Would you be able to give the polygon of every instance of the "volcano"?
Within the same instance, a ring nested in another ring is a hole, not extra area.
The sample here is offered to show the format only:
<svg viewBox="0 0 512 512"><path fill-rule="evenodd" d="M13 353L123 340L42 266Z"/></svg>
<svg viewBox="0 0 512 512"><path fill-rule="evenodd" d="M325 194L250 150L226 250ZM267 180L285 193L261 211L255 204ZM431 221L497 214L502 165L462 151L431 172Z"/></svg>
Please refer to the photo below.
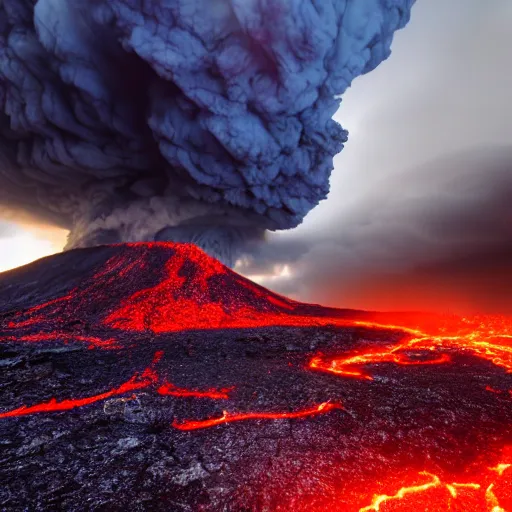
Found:
<svg viewBox="0 0 512 512"><path fill-rule="evenodd" d="M300 303L268 291L227 268L191 244L138 243L71 250L0 275L0 509L5 510L53 510L272 511L467 511L498 512L512 509L512 319L498 316L468 318L415 313L382 313L335 309Z"/></svg>

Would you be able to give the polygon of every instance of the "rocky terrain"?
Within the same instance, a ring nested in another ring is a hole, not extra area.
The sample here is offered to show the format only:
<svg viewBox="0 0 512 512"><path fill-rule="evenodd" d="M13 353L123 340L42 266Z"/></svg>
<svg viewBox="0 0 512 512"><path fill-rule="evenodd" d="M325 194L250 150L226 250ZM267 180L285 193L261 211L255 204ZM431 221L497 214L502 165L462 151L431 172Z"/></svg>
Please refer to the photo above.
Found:
<svg viewBox="0 0 512 512"><path fill-rule="evenodd" d="M70 251L0 275L0 510L325 511L365 511L448 510L497 512L512 509L512 326L506 318L461 319L423 315L389 315L330 309L301 304L274 294L242 278L191 245L163 243L118 245Z"/></svg>

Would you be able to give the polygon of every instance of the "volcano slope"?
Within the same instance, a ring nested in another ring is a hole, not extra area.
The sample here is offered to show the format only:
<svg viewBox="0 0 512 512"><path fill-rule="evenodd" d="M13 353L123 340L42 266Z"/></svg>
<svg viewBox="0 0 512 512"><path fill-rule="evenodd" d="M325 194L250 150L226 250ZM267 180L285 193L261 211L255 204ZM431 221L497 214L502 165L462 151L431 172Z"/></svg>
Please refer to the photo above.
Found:
<svg viewBox="0 0 512 512"><path fill-rule="evenodd" d="M498 512L512 509L512 321L502 317L462 318L421 314L384 314L332 309L298 303L265 290L233 272L192 245L155 243L117 245L69 251L0 275L0 510L326 511L473 511Z"/></svg>

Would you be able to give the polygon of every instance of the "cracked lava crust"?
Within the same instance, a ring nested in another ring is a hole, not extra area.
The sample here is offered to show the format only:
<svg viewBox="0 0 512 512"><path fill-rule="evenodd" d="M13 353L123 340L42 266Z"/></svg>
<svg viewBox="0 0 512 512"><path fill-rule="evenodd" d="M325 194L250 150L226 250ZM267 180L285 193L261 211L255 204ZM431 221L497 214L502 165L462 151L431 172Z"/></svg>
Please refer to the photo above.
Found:
<svg viewBox="0 0 512 512"><path fill-rule="evenodd" d="M272 293L238 275L190 244L139 243L68 251L0 275L0 510L22 510L303 511L406 511L411 510L496 512L512 510L512 320L502 317L461 318L426 314L389 314L333 309L299 303Z"/></svg>

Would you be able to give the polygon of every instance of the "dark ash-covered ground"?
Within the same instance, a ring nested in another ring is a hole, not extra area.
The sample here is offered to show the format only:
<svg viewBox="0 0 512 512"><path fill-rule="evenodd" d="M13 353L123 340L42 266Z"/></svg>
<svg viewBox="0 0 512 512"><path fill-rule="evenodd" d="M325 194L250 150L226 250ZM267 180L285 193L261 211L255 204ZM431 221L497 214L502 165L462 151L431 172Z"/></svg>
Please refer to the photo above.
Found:
<svg viewBox="0 0 512 512"><path fill-rule="evenodd" d="M94 336L108 339L115 335L122 340L119 347L99 348L61 336L77 328L73 323L41 342L21 338L37 331L34 325L12 328L15 313L65 292L75 285L51 258L33 266L0 276L1 335L0 350L0 414L55 399L60 402L101 396L149 370L154 379L145 387L115 394L69 410L0 417L0 510L260 511L313 510L357 511L372 504L373 494L395 494L402 485L414 484L423 470L436 475L444 482L467 482L483 478L483 469L503 462L503 449L512 445L511 375L499 366L466 353L452 353L450 364L405 366L389 363L371 365L372 381L308 370L308 363L318 352L327 355L394 344L405 336L400 331L357 327L271 327L166 333L120 332L108 327L95 327ZM288 413L306 411L326 402L340 407L299 418L247 419L185 432L176 427L188 420L200 421L222 417L224 409L230 413ZM492 487L503 511L512 505L508 472ZM223 391L228 397L174 396L157 392L165 381L174 385L177 393ZM440 485L436 506L423 510L444 510L465 497L451 498ZM451 510L490 510L483 483L481 505L465 506L463 501ZM386 506L398 504L396 499L373 510L412 510ZM34 273L41 273L40 283L34 282ZM10 284L18 282L18 296Z"/></svg>

